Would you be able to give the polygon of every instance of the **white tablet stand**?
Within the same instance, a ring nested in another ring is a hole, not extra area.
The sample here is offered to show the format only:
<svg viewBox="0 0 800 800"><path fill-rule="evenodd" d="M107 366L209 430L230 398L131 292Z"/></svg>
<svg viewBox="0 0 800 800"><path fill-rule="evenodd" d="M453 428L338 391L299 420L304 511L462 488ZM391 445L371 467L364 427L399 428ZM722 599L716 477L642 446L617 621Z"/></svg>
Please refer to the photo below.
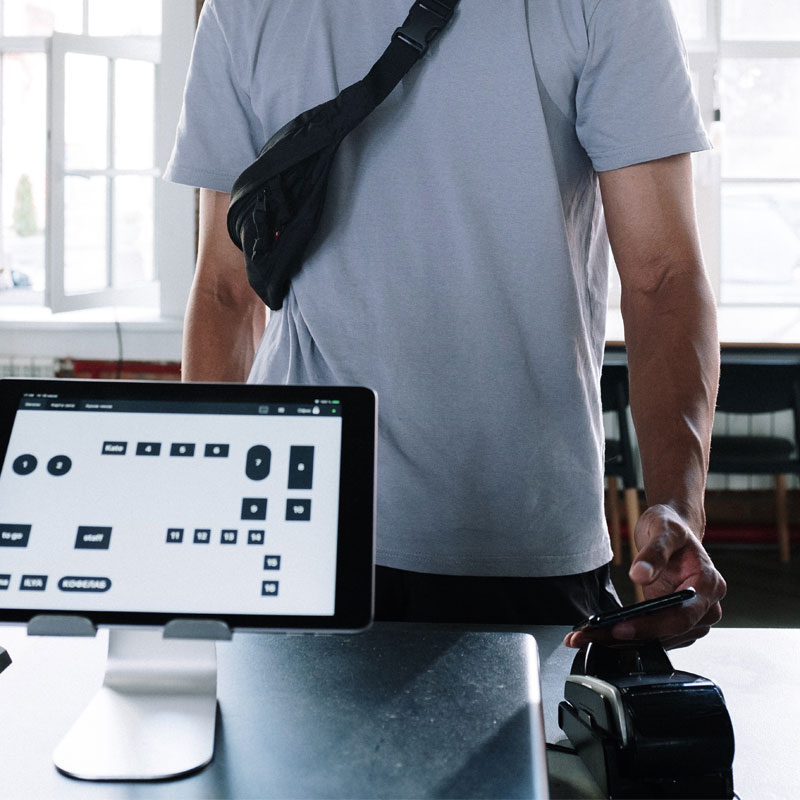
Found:
<svg viewBox="0 0 800 800"><path fill-rule="evenodd" d="M87 780L154 780L180 776L204 767L213 758L217 707L216 680L216 639L231 639L230 629L222 622L176 620L159 629L110 629L105 676L101 687L54 751L54 762L59 771L72 777ZM75 617L39 616L29 622L28 631L30 635L96 635L96 629L88 619Z"/></svg>

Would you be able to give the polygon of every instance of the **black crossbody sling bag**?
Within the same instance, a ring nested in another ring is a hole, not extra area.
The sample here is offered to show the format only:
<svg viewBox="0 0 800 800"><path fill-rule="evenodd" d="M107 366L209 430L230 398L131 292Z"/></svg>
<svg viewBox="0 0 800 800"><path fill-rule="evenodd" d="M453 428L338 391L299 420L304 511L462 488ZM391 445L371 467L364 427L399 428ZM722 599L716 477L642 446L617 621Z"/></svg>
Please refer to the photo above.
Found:
<svg viewBox="0 0 800 800"><path fill-rule="evenodd" d="M281 307L292 279L300 270L306 248L318 226L325 199L328 177L340 141L383 101L406 73L425 53L430 43L449 21L459 0L416 0L401 28L396 29L389 45L364 79L346 88L335 98L304 112L285 125L270 138L255 161L244 170L234 183L227 219L228 231L233 243L244 252L249 283L269 308L275 311Z"/></svg>

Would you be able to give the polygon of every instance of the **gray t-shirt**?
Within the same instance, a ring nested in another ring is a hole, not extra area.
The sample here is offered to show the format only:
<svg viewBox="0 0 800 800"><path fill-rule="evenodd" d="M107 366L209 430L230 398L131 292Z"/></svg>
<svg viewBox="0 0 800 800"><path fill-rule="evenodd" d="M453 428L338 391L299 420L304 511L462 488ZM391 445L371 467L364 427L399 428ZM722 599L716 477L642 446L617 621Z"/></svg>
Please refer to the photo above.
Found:
<svg viewBox="0 0 800 800"><path fill-rule="evenodd" d="M450 27L381 106L345 140L337 155L320 228L282 309L271 316L249 380L258 382L364 384L378 391L380 402L378 563L402 569L449 574L532 576L574 574L599 567L611 557L603 510L603 430L598 388L604 345L608 250L595 172L709 147L692 94L683 48L668 0L463 0ZM285 122L365 76L408 11L411 0L205 0L177 140L166 178L226 192L267 140Z"/></svg>

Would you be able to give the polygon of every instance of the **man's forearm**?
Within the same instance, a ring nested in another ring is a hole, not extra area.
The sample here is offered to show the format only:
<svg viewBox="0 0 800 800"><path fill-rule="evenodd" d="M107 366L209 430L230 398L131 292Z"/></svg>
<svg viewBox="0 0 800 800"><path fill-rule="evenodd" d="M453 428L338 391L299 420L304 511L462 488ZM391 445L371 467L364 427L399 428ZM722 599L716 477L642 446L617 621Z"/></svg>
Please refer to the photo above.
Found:
<svg viewBox="0 0 800 800"><path fill-rule="evenodd" d="M697 535L702 535L704 524L703 505L709 445L718 378L719 364L715 304L704 270L695 220L690 156L684 154L601 174L600 182L608 230L622 285L622 308L631 380L631 405L641 456L648 505L664 504L673 507Z"/></svg>
<svg viewBox="0 0 800 800"><path fill-rule="evenodd" d="M623 310L630 376L631 408L640 449L647 504L666 504L674 507L687 522L698 537L702 537L705 524L704 501L709 447L719 373L719 350L714 299L701 265L664 271L664 279L647 291L635 289L623 295Z"/></svg>
<svg viewBox="0 0 800 800"><path fill-rule="evenodd" d="M260 301L246 304L225 303L199 287L194 287L189 301L184 324L182 370L183 381L225 381L242 382L247 379L257 346L265 326L265 308Z"/></svg>
<svg viewBox="0 0 800 800"><path fill-rule="evenodd" d="M244 257L231 241L227 229L227 213L231 195L204 189L200 191L198 259L184 322L182 373L185 381L226 381L241 382L247 379L257 346L263 333L266 321L266 308L247 282Z"/></svg>
<svg viewBox="0 0 800 800"><path fill-rule="evenodd" d="M638 438L648 506L639 518L633 532L637 552L628 575L648 598L693 586L698 595L686 608L669 610L613 629L610 637L624 639L658 639L678 647L704 635L721 617L720 600L725 596L725 584L699 540L705 527L704 499L709 449L719 371L719 357L715 305L704 270L694 213L690 156L683 154L599 174L607 227L622 285L622 307L629 364L631 408ZM583 646L587 639L575 633L569 641L570 646Z"/></svg>

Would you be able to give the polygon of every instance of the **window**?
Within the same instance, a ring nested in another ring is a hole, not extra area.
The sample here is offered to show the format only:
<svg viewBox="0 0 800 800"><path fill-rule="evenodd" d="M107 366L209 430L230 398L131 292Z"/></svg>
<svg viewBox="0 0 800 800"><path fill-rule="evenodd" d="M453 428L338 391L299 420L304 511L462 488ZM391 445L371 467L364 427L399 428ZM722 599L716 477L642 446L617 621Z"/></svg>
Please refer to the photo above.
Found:
<svg viewBox="0 0 800 800"><path fill-rule="evenodd" d="M193 197L190 189L170 186L159 179L173 139L194 30L195 0L0 0L0 176L0 305L42 306L56 312L99 306L135 305L178 315L185 299L193 261ZM163 269L182 272L182 280Z"/></svg>
<svg viewBox="0 0 800 800"><path fill-rule="evenodd" d="M707 262L721 306L793 306L800 302L800 103L800 4L792 0L672 0L686 43L702 113L717 148L713 154L699 154L695 160L699 216Z"/></svg>

